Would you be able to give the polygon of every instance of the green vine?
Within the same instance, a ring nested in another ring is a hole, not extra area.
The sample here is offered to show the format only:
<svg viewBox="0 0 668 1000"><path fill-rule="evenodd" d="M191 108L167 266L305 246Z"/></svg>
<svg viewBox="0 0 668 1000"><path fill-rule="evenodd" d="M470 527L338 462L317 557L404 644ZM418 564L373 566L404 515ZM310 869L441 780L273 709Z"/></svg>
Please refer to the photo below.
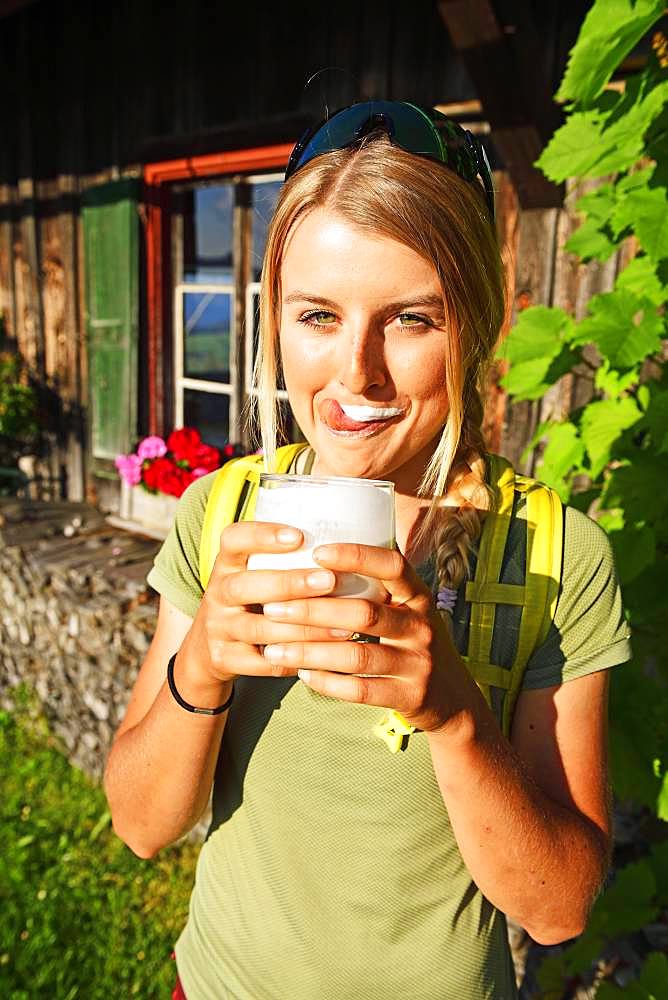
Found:
<svg viewBox="0 0 668 1000"><path fill-rule="evenodd" d="M540 448L536 473L567 501L594 516L610 535L633 635L633 663L613 671L611 702L611 769L615 796L645 810L647 830L631 864L622 869L596 903L586 932L560 955L546 959L538 976L546 1000L563 997L566 983L589 972L602 950L622 934L630 934L661 918L668 907L668 575L668 375L665 368L668 265L668 44L662 32L654 30L648 64L619 88L606 86L618 65L664 14L664 0L596 0L584 21L556 99L565 102L566 120L540 156L538 165L552 181L600 179L599 185L574 204L583 220L564 248L584 261L606 261L626 243L634 258L619 274L612 291L592 297L586 317L578 321L562 309L537 306L523 310L498 355L510 365L501 383L516 400L537 400L566 373L587 371L592 377L592 400L560 421L550 420L540 425L528 449ZM607 981L598 986L597 1000L612 1000L623 995L641 1000L668 997L668 958L651 951L636 979L621 990Z"/></svg>

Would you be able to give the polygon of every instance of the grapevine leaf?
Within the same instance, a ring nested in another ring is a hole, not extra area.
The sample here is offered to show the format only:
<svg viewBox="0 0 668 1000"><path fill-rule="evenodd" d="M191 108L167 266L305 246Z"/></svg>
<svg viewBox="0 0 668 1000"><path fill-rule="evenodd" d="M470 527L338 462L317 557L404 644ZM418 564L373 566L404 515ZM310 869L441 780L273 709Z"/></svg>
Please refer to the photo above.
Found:
<svg viewBox="0 0 668 1000"><path fill-rule="evenodd" d="M635 401L628 397L617 400L602 400L589 404L582 415L581 424L581 435L590 461L592 478L596 479L609 460L612 446L622 432L637 422L641 415Z"/></svg>
<svg viewBox="0 0 668 1000"><path fill-rule="evenodd" d="M573 339L574 344L594 343L613 368L628 369L660 349L663 324L661 319L653 308L647 308L650 303L623 289L595 296L589 303L589 309L592 315L578 324Z"/></svg>
<svg viewBox="0 0 668 1000"><path fill-rule="evenodd" d="M655 21L661 18L665 5L662 0L596 0L583 22L577 41L570 53L567 68L557 94L557 101L577 101L583 104L590 102L602 89L618 65L633 48Z"/></svg>
<svg viewBox="0 0 668 1000"><path fill-rule="evenodd" d="M654 443L659 454L668 453L668 389L651 384L649 388L650 396L649 404L646 409L644 421L648 426Z"/></svg>
<svg viewBox="0 0 668 1000"><path fill-rule="evenodd" d="M540 305L527 308L521 312L510 337L503 342L497 355L513 364L539 359L552 359L560 353L564 341L569 339L573 328L573 321L563 310Z"/></svg>
<svg viewBox="0 0 668 1000"><path fill-rule="evenodd" d="M595 380L595 387L611 398L617 398L630 388L639 378L638 368L634 368L624 374L614 369L610 369L606 359L596 371Z"/></svg>
<svg viewBox="0 0 668 1000"><path fill-rule="evenodd" d="M563 501L567 501L570 494L569 480L574 471L580 467L584 457L584 445L578 434L577 428L570 422L565 422L552 425L549 431L549 438L548 443L541 457L539 468L539 474L542 481L556 489Z"/></svg>
<svg viewBox="0 0 668 1000"><path fill-rule="evenodd" d="M560 183L572 176L588 176L589 172L598 159L601 139L601 116L598 111L574 112L561 127L556 131L543 151L536 164L550 180Z"/></svg>
<svg viewBox="0 0 668 1000"><path fill-rule="evenodd" d="M607 260L617 248L607 232L599 227L601 223L596 218L591 218L583 222L577 230L569 237L564 246L565 250L576 255L583 261L588 261L592 259L603 261Z"/></svg>
<svg viewBox="0 0 668 1000"><path fill-rule="evenodd" d="M643 524L655 524L666 510L668 503L668 492L657 488L658 483L668 482L668 463L664 457L659 457L651 449L636 456L631 464L617 466L610 474L601 497L601 502L605 509L623 509L626 525Z"/></svg>
<svg viewBox="0 0 668 1000"><path fill-rule="evenodd" d="M658 262L668 256L668 192L664 186L646 187L636 188L618 202L613 215L613 227L617 233L630 226L635 232L640 244L651 260Z"/></svg>
<svg viewBox="0 0 668 1000"><path fill-rule="evenodd" d="M538 399L565 374L569 372L578 359L566 345L556 358L539 358L513 365L500 381L508 393L518 399Z"/></svg>
<svg viewBox="0 0 668 1000"><path fill-rule="evenodd" d="M613 883L596 902L592 911L589 926L592 934L599 934L609 940L627 932L636 930L655 919L659 911L654 901L656 891L656 882L652 871L647 861L643 859L627 866L619 871Z"/></svg>
<svg viewBox="0 0 668 1000"><path fill-rule="evenodd" d="M648 84L648 77L645 75L629 80L623 96L613 110L601 124L600 131L600 146L597 151L598 157L582 176L601 176L608 173L627 169L637 162L644 150L644 135L652 123L661 112L665 102L668 98L668 81L656 86L652 86L643 94L643 88Z"/></svg>
<svg viewBox="0 0 668 1000"><path fill-rule="evenodd" d="M642 968L639 982L646 992L647 1000L668 1000L668 956L659 952L653 952L647 958Z"/></svg>
<svg viewBox="0 0 668 1000"><path fill-rule="evenodd" d="M587 215L600 221L606 221L610 216L615 207L617 198L616 187L609 183L601 185L594 190L580 197L574 206L576 211Z"/></svg>
<svg viewBox="0 0 668 1000"><path fill-rule="evenodd" d="M627 290L640 297L645 297L658 306L662 306L668 297L668 291L659 279L654 265L648 256L637 256L620 272L615 284L615 289Z"/></svg>
<svg viewBox="0 0 668 1000"><path fill-rule="evenodd" d="M666 770L663 775L661 788L657 798L657 815L660 819L668 822L668 770Z"/></svg>
<svg viewBox="0 0 668 1000"><path fill-rule="evenodd" d="M646 567L651 566L656 557L656 542L655 533L651 526L645 524L640 526L626 525L622 530L611 535L611 540L620 582L623 586L639 576Z"/></svg>

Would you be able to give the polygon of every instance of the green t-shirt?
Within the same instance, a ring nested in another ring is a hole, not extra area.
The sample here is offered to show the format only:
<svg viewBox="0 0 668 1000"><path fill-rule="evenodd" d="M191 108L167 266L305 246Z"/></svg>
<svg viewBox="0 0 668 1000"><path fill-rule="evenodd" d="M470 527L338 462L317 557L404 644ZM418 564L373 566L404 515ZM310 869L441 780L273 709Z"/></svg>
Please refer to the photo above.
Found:
<svg viewBox="0 0 668 1000"><path fill-rule="evenodd" d="M426 734L413 734L406 752L393 755L372 732L383 710L322 697L295 679L238 678L235 699L228 717L214 782L212 825L199 859L188 922L175 948L179 972L188 1000L379 1000L400 994L418 1000L512 1000L517 994L503 914L489 903L474 884L462 860L433 771ZM631 653L609 543L603 531L583 513L565 507L563 578L553 628L527 664L524 689L550 686L627 660ZM195 616L202 594L197 568L201 525L214 474L198 480L183 495L172 530L156 558L148 582L184 613ZM502 568L501 582L522 584L527 531L523 501L518 495ZM492 647L492 661L507 667L513 661L517 608L499 608ZM460 652L465 652L469 617L462 586L453 617L454 637ZM433 559L419 567L420 576L433 587ZM492 689L492 708L499 713L504 692Z"/></svg>

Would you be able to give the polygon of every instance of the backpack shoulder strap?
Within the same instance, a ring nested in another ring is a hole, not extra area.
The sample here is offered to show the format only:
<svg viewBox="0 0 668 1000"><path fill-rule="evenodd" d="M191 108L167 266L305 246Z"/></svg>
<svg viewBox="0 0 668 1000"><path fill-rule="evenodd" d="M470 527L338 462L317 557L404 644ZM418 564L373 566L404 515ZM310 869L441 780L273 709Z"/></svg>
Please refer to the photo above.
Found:
<svg viewBox="0 0 668 1000"><path fill-rule="evenodd" d="M262 455L252 455L227 462L217 473L207 501L199 548L199 576L203 589L207 587L220 544L220 537L225 527L237 520L249 520L253 518L260 473L264 471ZM284 474L291 466L296 456L309 445L302 442L278 448L271 472Z"/></svg>
<svg viewBox="0 0 668 1000"><path fill-rule="evenodd" d="M503 731L508 735L526 664L534 648L544 640L553 617L560 584L563 541L563 520L560 500L555 491L533 480L517 475L508 461L498 456L489 456L490 482L495 493L494 509L486 516L480 543L474 580L466 584L466 598L471 604L469 643L465 660L474 678L489 701L489 686L505 689L503 720ZM524 585L502 584L500 577L516 492L525 493L527 506L527 552ZM491 662L491 650L497 604L522 606L522 613L515 658L510 670Z"/></svg>
<svg viewBox="0 0 668 1000"><path fill-rule="evenodd" d="M516 489L525 495L527 510L527 551L525 573L525 597L515 658L511 671L511 683L504 705L504 728L509 730L515 705L518 697L526 665L534 649L545 640L554 617L561 581L563 549L563 509L560 497L554 489L523 476L516 476Z"/></svg>

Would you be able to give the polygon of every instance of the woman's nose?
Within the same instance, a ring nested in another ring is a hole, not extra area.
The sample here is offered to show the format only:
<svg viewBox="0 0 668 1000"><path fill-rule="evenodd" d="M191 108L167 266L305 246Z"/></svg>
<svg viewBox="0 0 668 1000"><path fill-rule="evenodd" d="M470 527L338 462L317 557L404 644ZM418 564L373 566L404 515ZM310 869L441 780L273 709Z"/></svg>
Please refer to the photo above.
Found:
<svg viewBox="0 0 668 1000"><path fill-rule="evenodd" d="M381 333L370 329L354 331L349 338L344 338L342 354L340 361L340 381L352 394L361 395L369 388L383 386L387 380L387 373L384 352L384 338Z"/></svg>

